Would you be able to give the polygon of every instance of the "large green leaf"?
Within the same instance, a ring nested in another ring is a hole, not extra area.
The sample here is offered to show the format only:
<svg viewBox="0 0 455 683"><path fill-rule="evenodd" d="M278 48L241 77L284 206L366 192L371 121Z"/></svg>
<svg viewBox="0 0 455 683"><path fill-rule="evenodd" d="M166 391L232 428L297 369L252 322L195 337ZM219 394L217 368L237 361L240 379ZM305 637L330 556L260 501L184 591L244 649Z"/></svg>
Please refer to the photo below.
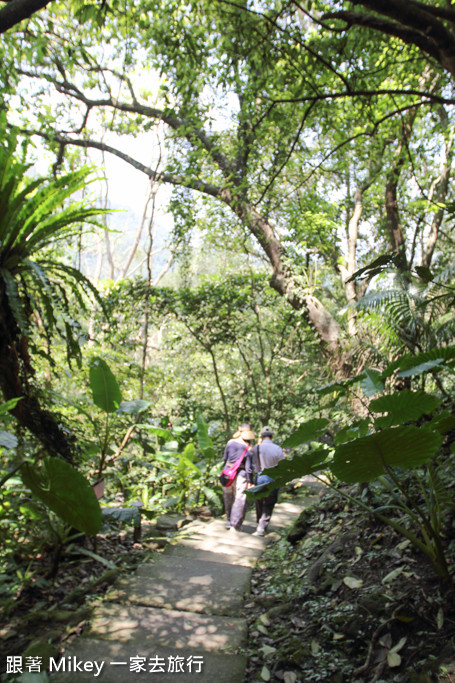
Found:
<svg viewBox="0 0 455 683"><path fill-rule="evenodd" d="M171 431L145 423L141 423L137 425L137 428L144 429L151 433L155 434L157 436L162 438L166 441L170 441L170 440L175 438L174 434Z"/></svg>
<svg viewBox="0 0 455 683"><path fill-rule="evenodd" d="M185 475L190 473L199 477L201 476L201 473L197 466L188 458L184 454L180 456L179 461L177 467L177 471L181 474Z"/></svg>
<svg viewBox="0 0 455 683"><path fill-rule="evenodd" d="M455 428L455 415L446 410L445 410L435 416L430 422L424 425L424 428L428 426L442 434L444 434L451 430Z"/></svg>
<svg viewBox="0 0 455 683"><path fill-rule="evenodd" d="M95 535L100 530L102 523L101 510L93 489L81 473L64 461L53 457L45 457L39 469L26 462L22 467L21 474L24 484L32 491L33 495L41 501L64 521L73 527L89 535Z"/></svg>
<svg viewBox="0 0 455 683"><path fill-rule="evenodd" d="M285 447L295 447L308 442L314 440L323 433L329 422L326 418L314 418L304 423L292 434L284 440L283 445Z"/></svg>
<svg viewBox="0 0 455 683"><path fill-rule="evenodd" d="M117 410L117 414L125 414L138 415L146 410L151 406L151 402L146 400L140 399L128 401L122 401L119 406Z"/></svg>
<svg viewBox="0 0 455 683"><path fill-rule="evenodd" d="M90 387L92 392L93 402L101 409L108 413L112 413L118 409L122 401L122 395L118 384L114 376L106 362L101 357L94 357L90 363Z"/></svg>
<svg viewBox="0 0 455 683"><path fill-rule="evenodd" d="M440 365L444 364L444 358L437 358L435 359L422 362L407 369L402 370L397 373L398 376L403 377L408 377L422 374L436 368Z"/></svg>
<svg viewBox="0 0 455 683"><path fill-rule="evenodd" d="M341 429L336 433L334 437L334 441L337 445L367 435L371 424L370 420L366 419L361 419Z"/></svg>
<svg viewBox="0 0 455 683"><path fill-rule="evenodd" d="M356 279L371 278L379 274L384 270L394 264L396 264L397 257L395 255L383 254L376 258L370 263L354 272L352 276L346 281L350 282Z"/></svg>
<svg viewBox="0 0 455 683"><path fill-rule="evenodd" d="M14 409L17 404L21 399L21 397L17 398L11 399L10 400L4 403L0 404L0 415L3 415Z"/></svg>
<svg viewBox="0 0 455 683"><path fill-rule="evenodd" d="M430 414L440 405L440 400L436 397L423 391L417 391L403 390L398 392L375 399L370 404L370 410L375 413L388 413L386 417L378 418L375 421L378 426L385 427L417 420L424 414Z"/></svg>
<svg viewBox="0 0 455 683"><path fill-rule="evenodd" d="M186 445L186 446L183 453L183 457L191 461L192 462L194 462L195 454L195 446L192 442Z"/></svg>
<svg viewBox="0 0 455 683"><path fill-rule="evenodd" d="M404 469L412 469L428 462L436 453L440 445L441 438L438 433L411 425L395 427L343 444L336 449L330 469L337 478L347 483L364 482L370 481L385 473L387 467L400 467Z"/></svg>
<svg viewBox="0 0 455 683"><path fill-rule="evenodd" d="M16 448L18 444L18 440L15 435L5 431L0 430L0 447L8 449L12 449Z"/></svg>
<svg viewBox="0 0 455 683"><path fill-rule="evenodd" d="M141 509L136 506L125 508L119 508L103 507L102 514L102 519L108 523L111 519L116 522L128 524L133 524L133 526L139 528L141 525Z"/></svg>
<svg viewBox="0 0 455 683"><path fill-rule="evenodd" d="M383 374L384 378L390 377L396 370L398 375L404 377L422 373L430 370L442 368L453 367L455 360L455 345L433 349L429 351L420 353L416 355L410 354L403 356L387 367Z"/></svg>
<svg viewBox="0 0 455 683"><path fill-rule="evenodd" d="M316 389L317 393L321 396L334 393L339 394L346 394L350 386L354 385L362 376L362 374L353 377L342 380L337 381L326 384Z"/></svg>
<svg viewBox="0 0 455 683"><path fill-rule="evenodd" d="M417 266L416 265L415 270L418 276L426 283L432 282L431 281L435 278L434 274L431 270L431 269L425 266Z"/></svg>
<svg viewBox="0 0 455 683"><path fill-rule="evenodd" d="M201 414L199 413L196 418L197 432L198 444L204 456L209 457L213 457L216 453L212 440L209 436L208 431L208 425Z"/></svg>
<svg viewBox="0 0 455 683"><path fill-rule="evenodd" d="M384 390L384 383L382 379L381 373L379 371L367 368L363 372L360 379L360 385L365 396L369 397Z"/></svg>

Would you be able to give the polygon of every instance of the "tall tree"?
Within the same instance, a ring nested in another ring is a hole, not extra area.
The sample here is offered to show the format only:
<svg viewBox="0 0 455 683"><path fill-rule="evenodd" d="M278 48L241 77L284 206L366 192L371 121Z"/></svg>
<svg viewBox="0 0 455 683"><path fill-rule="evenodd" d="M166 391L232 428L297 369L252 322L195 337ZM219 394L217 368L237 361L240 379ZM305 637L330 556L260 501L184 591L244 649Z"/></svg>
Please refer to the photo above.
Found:
<svg viewBox="0 0 455 683"><path fill-rule="evenodd" d="M94 29L88 24L68 46L71 23L63 14L49 11L45 20L53 25L44 49L39 53L17 42L20 75L36 86L36 104L40 124L26 128L61 150L71 146L90 147L115 154L153 179L195 191L208 200L206 206L218 205L217 229L228 239L244 242L247 236L252 249L260 248L271 269L271 285L297 309L303 311L337 367L344 365L342 327L335 314L337 308L328 304L309 275L312 264L329 263L342 272L347 299L351 304L358 295L348 281L356 262L359 222L365 212L366 191L379 176L367 161L370 149L387 180L380 208L374 202L369 213L373 236L382 232L384 206L395 241L399 239L398 194L409 180L413 153L412 124L404 138L405 117L416 116L416 107L431 119L430 107L452 101L444 72L439 70L437 87L425 88L422 83L428 59L413 44L406 50L393 38L371 40L372 32L346 29L346 24L326 27L329 20L343 18L327 11L339 8L332 3L318 2L312 19L302 5L285 3L272 9L229 2L207 3L203 1L168 3L144 0L125 13L108 16L96 38L101 46L93 50ZM124 148L98 136L100 128L119 135L145 135L149 127L165 123L168 154L166 169L161 172ZM339 243L340 227L334 219L339 210L339 173L347 179L348 152L358 155L352 164L359 184L343 205L351 212L346 271L337 267L346 249ZM375 138L393 136L384 153ZM38 17L34 26L37 47L43 35ZM364 248L373 255L382 242ZM393 139L402 140L393 151Z"/></svg>

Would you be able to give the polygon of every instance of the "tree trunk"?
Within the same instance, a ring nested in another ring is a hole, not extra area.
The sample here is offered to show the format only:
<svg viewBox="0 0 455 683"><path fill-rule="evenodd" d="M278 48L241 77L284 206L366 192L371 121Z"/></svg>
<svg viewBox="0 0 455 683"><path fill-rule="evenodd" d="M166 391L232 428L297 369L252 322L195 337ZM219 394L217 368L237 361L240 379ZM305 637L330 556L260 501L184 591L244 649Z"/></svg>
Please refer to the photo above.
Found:
<svg viewBox="0 0 455 683"><path fill-rule="evenodd" d="M417 108L413 108L402 126L401 138L395 153L395 160L393 165L386 177L385 198L385 208L387 220L387 225L391 249L397 254L401 254L403 259L403 269L407 269L408 265L405 250L405 239L402 228L399 214L398 203L398 185L407 152L407 145L411 135L412 129L417 113Z"/></svg>
<svg viewBox="0 0 455 683"><path fill-rule="evenodd" d="M272 268L271 285L279 294L286 298L294 309L305 311L307 319L314 329L337 368L341 369L344 364L342 357L342 329L336 320L312 292L304 291L297 285L290 266L285 265L286 259L285 250L273 226L266 220L246 201L236 201L229 190L224 190L221 196L222 200L230 207L257 240L265 253Z"/></svg>
<svg viewBox="0 0 455 683"><path fill-rule="evenodd" d="M453 133L451 133L449 139L446 144L445 150L445 154L440 175L436 183L436 190L432 198L436 204L444 202L446 198L449 187L449 183L454 150L454 144ZM446 211L441 207L436 212L433 218L432 222L422 256L421 265L430 268L437 240L439 235L439 231Z"/></svg>
<svg viewBox="0 0 455 683"><path fill-rule="evenodd" d="M347 231L347 259L346 264L339 265L339 269L342 279L346 299L348 306L348 333L350 337L354 337L357 333L356 321L357 315L354 305L357 300L356 282L350 279L355 271L356 265L356 256L358 236L359 224L362 213L362 194L361 190L357 190L354 199L354 210L348 224Z"/></svg>
<svg viewBox="0 0 455 683"><path fill-rule="evenodd" d="M41 407L29 384L29 378L34 374L29 355L27 338L20 331L7 301L5 292L0 290L0 388L6 401L16 398L21 398L14 409L10 411L18 421L20 425L28 429L40 442L49 454L55 456L59 455L69 462L73 462L75 448L72 439L51 413Z"/></svg>

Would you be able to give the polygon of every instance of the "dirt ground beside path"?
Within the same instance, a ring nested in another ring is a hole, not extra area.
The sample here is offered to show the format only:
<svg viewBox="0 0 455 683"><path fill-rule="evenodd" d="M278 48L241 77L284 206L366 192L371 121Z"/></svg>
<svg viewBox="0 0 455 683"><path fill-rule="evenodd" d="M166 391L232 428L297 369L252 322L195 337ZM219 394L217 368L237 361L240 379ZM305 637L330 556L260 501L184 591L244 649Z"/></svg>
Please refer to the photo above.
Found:
<svg viewBox="0 0 455 683"><path fill-rule="evenodd" d="M253 574L251 599L245 608L249 626L248 649L249 664L245 683L272 681L288 683L309 683L313 681L336 683L424 683L455 681L455 604L453 587L438 581L425 557L415 551L408 541L374 519L346 506L337 494L325 490L319 501L304 513L299 524L277 543L269 545Z"/></svg>

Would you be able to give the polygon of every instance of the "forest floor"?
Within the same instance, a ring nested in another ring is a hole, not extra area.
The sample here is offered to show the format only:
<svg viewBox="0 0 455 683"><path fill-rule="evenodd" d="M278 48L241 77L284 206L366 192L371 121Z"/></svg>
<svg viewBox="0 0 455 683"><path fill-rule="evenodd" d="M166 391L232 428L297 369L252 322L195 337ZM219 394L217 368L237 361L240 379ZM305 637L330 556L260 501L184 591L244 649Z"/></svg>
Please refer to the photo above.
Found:
<svg viewBox="0 0 455 683"><path fill-rule="evenodd" d="M325 489L319 499L305 511L296 525L281 537L275 534L253 573L251 596L246 605L245 615L249 623L248 654L249 663L245 683L279 682L294 683L325 681L332 683L405 683L455 682L455 601L453 588L438 581L424 556L416 553L409 542L364 513L347 507L337 494ZM68 640L78 634L86 623L91 610L120 573L128 573L166 543L166 537L150 533L146 526L141 544L132 544L132 531L99 535L96 547L83 556L73 547L74 555L62 554L57 577L45 578L52 566L51 557L42 557L33 574L34 579L19 593L10 607L0 629L0 660L3 666L7 656L57 656ZM282 494L281 500L293 500L291 490Z"/></svg>
<svg viewBox="0 0 455 683"><path fill-rule="evenodd" d="M364 512L348 507L337 493L324 488L319 500L302 514L298 523L277 542L268 546L253 575L251 599L247 605L249 638L247 683L282 681L286 683L308 683L314 681L326 681L330 683L429 683L434 681L455 682L455 595L453 585L446 585L437 578L425 556L415 551L410 542Z"/></svg>
<svg viewBox="0 0 455 683"><path fill-rule="evenodd" d="M26 569L30 577L25 585L3 610L0 631L0 671L5 672L5 663L8 656L37 657L58 656L68 639L79 633L89 617L92 607L102 596L120 574L134 571L135 567L146 558L150 551L149 542L143 544L132 544L132 532L98 534L96 548L89 544L82 548L73 546L61 553L56 577L49 577L54 568L54 554L42 552ZM0 676L1 681L10 679Z"/></svg>

